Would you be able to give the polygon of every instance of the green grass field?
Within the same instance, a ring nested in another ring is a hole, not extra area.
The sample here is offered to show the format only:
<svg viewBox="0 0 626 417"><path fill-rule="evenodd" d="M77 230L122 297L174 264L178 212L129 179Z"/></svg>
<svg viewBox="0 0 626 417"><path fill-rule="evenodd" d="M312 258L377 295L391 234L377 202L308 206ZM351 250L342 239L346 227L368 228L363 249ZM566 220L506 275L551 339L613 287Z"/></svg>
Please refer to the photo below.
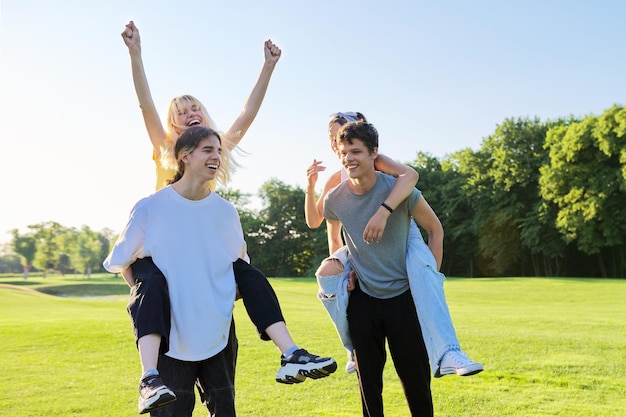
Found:
<svg viewBox="0 0 626 417"><path fill-rule="evenodd" d="M544 279L501 278L497 279L449 279L446 283L446 293L461 345L471 357L485 364L484 373L464 378L449 376L431 381L436 416L504 416L623 417L626 409L626 280ZM106 275L98 275L89 280L79 277L32 277L25 282L20 276L0 276L0 337L2 341L0 360L0 416L100 416L136 416L136 391L140 368L125 307L128 290L122 279ZM345 353L325 312L316 297L316 282L312 279L272 279L293 337L299 344L315 353L335 356L341 368L328 378L296 385L279 385L273 380L279 364L279 353L272 344L258 339L240 301L236 303L235 313L240 346L236 382L238 414L242 416L361 416L356 376L344 373ZM385 371L385 407L387 416L407 416L408 411L399 382L390 360ZM198 403L194 416L206 416L206 410Z"/></svg>

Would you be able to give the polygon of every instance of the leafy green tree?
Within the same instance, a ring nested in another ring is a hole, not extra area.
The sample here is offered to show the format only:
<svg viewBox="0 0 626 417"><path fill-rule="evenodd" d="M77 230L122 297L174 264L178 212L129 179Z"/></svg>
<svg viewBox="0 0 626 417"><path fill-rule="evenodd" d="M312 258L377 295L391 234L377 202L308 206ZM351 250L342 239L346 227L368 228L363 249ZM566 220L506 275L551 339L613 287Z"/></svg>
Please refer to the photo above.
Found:
<svg viewBox="0 0 626 417"><path fill-rule="evenodd" d="M108 240L104 238L98 233L92 230L87 226L83 226L77 236L76 243L72 256L72 262L74 266L86 276L90 277L93 270L100 267L104 259L102 256L104 247L108 249Z"/></svg>
<svg viewBox="0 0 626 417"><path fill-rule="evenodd" d="M58 251L55 268L63 274L68 273L75 272L75 267L72 261L72 255L76 250L78 234L79 232L74 228L64 228L64 230L58 233L56 239L57 239Z"/></svg>
<svg viewBox="0 0 626 417"><path fill-rule="evenodd" d="M23 265L20 256L13 254L2 254L0 257L0 273L17 273L23 271ZM26 280L27 275L23 276Z"/></svg>
<svg viewBox="0 0 626 417"><path fill-rule="evenodd" d="M20 257L22 263L24 279L27 279L29 274L30 268L33 263L37 249L37 242L35 236L32 234L20 235L18 229L10 230L13 237L11 243L11 247L14 253Z"/></svg>
<svg viewBox="0 0 626 417"><path fill-rule="evenodd" d="M507 209L501 208L514 222L519 232L522 268L529 259L533 275L559 275L566 252L566 245L555 226L554 212L547 207L541 195L539 183L540 168L548 162L548 156L544 149L547 132L554 127L567 125L575 120L559 120L543 122L538 119L519 118L521 119L508 119L497 128L493 137L495 146L490 149L494 156L494 162L492 170L496 188L502 191L506 197L499 195L497 201L506 201ZM523 267L520 274L526 274Z"/></svg>
<svg viewBox="0 0 626 417"><path fill-rule="evenodd" d="M103 228L99 234L99 238L101 242L101 246L102 250L101 253L100 258L104 261L110 252L113 246L117 240L118 236L112 229L108 228ZM99 264L99 269L104 270L101 264Z"/></svg>
<svg viewBox="0 0 626 417"><path fill-rule="evenodd" d="M59 262L59 255L61 254L62 240L61 236L68 230L58 222L50 221L28 226L32 231L37 243L37 250L33 262L34 266L43 271L45 277L47 273L47 270L58 266Z"/></svg>
<svg viewBox="0 0 626 417"><path fill-rule="evenodd" d="M474 230L477 235L478 250L477 259L480 268L486 275L501 275L507 273L542 275L559 274L566 247L553 223L553 211L547 210L539 189L539 168L549 160L544 148L546 133L550 128L568 123L562 120L542 122L538 119L520 118L504 120L489 137L482 142L480 150L476 152L468 151L457 155L459 171L467 177L463 188L469 198L474 214Z"/></svg>
<svg viewBox="0 0 626 417"><path fill-rule="evenodd" d="M497 200L495 195L496 191L493 178L488 175L492 162L492 158L489 152L482 147L478 152L467 149L455 153L454 158L457 164L456 168L460 176L466 180L458 183L465 202L471 208L465 212L469 216L464 222L463 229L466 237L472 238L474 248L468 248L473 255L472 270L475 264L482 275L498 275L504 263L498 261L493 258L498 252L491 249L493 243L498 241L499 235L493 233L496 229L483 227L496 212L493 202ZM465 240L466 245L472 245L471 241Z"/></svg>
<svg viewBox="0 0 626 417"><path fill-rule="evenodd" d="M442 161L443 182L440 188L443 204L440 210L446 236L444 254L444 262L448 262L449 270L443 270L446 275L466 276L473 277L476 273L475 263L477 234L473 227L474 210L463 186L468 179L459 171L457 161L454 154L445 157Z"/></svg>
<svg viewBox="0 0 626 417"><path fill-rule="evenodd" d="M458 164L454 157L448 157L440 160L427 153L419 152L414 162L408 163L421 175L417 185L441 221L445 231L444 244L444 257L441 270L446 275L450 276L454 275L473 276L473 263L475 243L476 239L472 227L472 210L467 197L463 192L462 186L467 179L457 170Z"/></svg>
<svg viewBox="0 0 626 417"><path fill-rule="evenodd" d="M258 220L250 222L245 232L247 236L248 250L252 263L269 276L305 276L310 273L314 263L318 262L327 252L325 231L321 228L312 230L307 227L304 218L304 192L301 188L289 186L276 179L272 179L263 184L259 194L263 202L263 208L260 210Z"/></svg>
<svg viewBox="0 0 626 417"><path fill-rule="evenodd" d="M607 250L616 251L619 265L614 273L623 276L624 270L624 248L626 236L626 147L626 108L614 106L599 116L588 116L578 122L552 129L548 133L545 147L549 152L549 162L541 168L540 186L543 198L557 206L556 226L568 242L575 242L577 248L584 253L597 256L598 267L602 276L608 276L604 257Z"/></svg>

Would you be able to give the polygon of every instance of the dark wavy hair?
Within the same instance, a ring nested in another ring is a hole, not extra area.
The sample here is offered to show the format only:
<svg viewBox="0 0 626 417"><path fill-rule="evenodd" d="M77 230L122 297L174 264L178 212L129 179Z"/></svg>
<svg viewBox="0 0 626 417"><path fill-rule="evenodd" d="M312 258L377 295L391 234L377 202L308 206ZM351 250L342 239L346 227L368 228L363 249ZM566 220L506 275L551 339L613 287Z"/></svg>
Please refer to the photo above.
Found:
<svg viewBox="0 0 626 417"><path fill-rule="evenodd" d="M177 171L173 179L168 181L168 184L173 184L182 178L185 170L185 165L182 159L184 156L194 151L198 146L201 141L209 137L214 136L218 139L221 145L222 141L220 135L215 130L201 126L195 126L187 129L183 132L175 143L174 154L177 164Z"/></svg>
<svg viewBox="0 0 626 417"><path fill-rule="evenodd" d="M365 144L371 154L378 146L378 133L376 128L370 123L357 121L359 122L354 122L348 123L341 127L337 134L337 139L338 143L345 142L352 144L354 139L359 139Z"/></svg>

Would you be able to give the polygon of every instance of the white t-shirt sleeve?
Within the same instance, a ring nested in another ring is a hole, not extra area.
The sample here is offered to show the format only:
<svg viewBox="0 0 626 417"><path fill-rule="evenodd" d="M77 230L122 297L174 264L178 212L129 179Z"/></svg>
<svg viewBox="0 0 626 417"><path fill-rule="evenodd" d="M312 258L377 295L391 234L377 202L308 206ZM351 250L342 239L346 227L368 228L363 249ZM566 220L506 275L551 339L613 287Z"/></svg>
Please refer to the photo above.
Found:
<svg viewBox="0 0 626 417"><path fill-rule="evenodd" d="M119 236L112 250L103 263L104 268L108 271L114 273L118 273L127 268L139 258L145 257L144 251L146 235L146 228L148 212L146 206L140 201L133 209L127 224Z"/></svg>
<svg viewBox="0 0 626 417"><path fill-rule="evenodd" d="M248 254L247 253L247 243L244 241L241 247L239 258L247 262L248 263L250 263L250 259Z"/></svg>

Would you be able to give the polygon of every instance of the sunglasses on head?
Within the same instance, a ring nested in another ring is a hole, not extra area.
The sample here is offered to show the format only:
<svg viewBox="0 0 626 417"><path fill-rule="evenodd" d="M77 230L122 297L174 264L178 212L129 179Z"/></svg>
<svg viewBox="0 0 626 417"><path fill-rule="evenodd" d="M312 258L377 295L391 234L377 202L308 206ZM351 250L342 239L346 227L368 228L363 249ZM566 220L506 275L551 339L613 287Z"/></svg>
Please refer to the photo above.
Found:
<svg viewBox="0 0 626 417"><path fill-rule="evenodd" d="M336 112L338 113L333 113L330 115L331 119L342 118L348 122L354 122L359 120L359 118L356 112Z"/></svg>

